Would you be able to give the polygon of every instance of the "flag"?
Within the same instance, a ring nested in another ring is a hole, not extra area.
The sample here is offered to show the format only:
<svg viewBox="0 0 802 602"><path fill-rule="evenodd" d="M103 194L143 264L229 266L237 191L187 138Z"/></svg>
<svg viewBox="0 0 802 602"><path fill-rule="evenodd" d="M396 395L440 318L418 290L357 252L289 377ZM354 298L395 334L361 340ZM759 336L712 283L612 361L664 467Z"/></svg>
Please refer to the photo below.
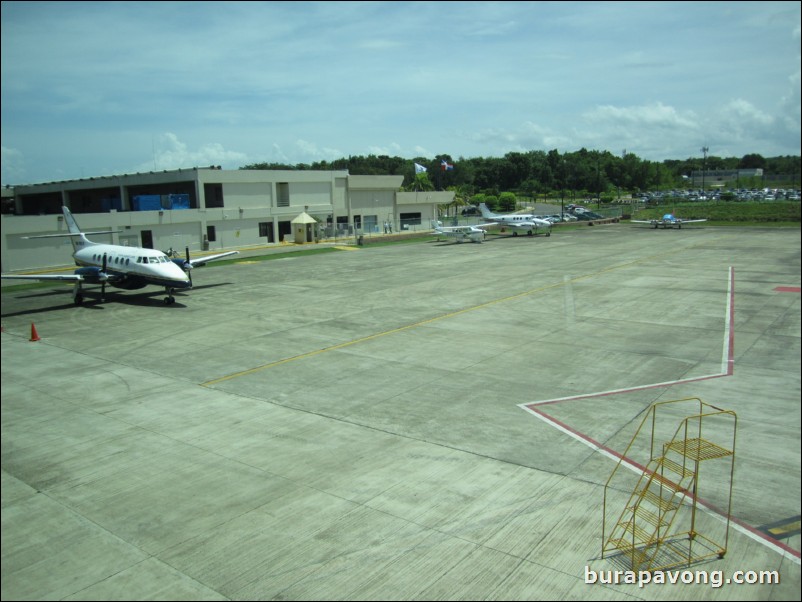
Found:
<svg viewBox="0 0 802 602"><path fill-rule="evenodd" d="M427 169L423 166L417 163L414 163L415 168L415 172L416 174L423 173L427 172Z"/></svg>
<svg viewBox="0 0 802 602"><path fill-rule="evenodd" d="M454 169L454 165L453 164L449 164L447 161L443 160L441 162L441 169L444 171L449 171Z"/></svg>

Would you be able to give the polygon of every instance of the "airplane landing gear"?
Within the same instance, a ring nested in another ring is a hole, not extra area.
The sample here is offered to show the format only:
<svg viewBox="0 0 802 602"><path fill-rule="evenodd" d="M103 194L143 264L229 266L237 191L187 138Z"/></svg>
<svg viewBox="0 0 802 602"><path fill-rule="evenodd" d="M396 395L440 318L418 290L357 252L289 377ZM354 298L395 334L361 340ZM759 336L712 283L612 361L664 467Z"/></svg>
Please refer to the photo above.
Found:
<svg viewBox="0 0 802 602"><path fill-rule="evenodd" d="M82 305L83 301L83 297L81 283L77 282L74 287L73 292L73 301L76 306Z"/></svg>
<svg viewBox="0 0 802 602"><path fill-rule="evenodd" d="M164 298L164 304L166 305L170 305L174 303L175 299L173 295L174 293L174 289L170 288L165 288L166 292L168 296Z"/></svg>

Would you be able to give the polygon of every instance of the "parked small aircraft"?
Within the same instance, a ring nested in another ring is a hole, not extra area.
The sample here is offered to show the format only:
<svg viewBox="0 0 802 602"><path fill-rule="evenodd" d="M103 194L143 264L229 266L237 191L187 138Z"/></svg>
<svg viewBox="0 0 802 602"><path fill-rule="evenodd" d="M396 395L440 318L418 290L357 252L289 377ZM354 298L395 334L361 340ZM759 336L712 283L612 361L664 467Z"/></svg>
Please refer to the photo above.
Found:
<svg viewBox="0 0 802 602"><path fill-rule="evenodd" d="M656 230L661 224L663 228L672 228L676 226L681 229L683 224L702 222L706 222L708 220L706 219L684 220L673 215L674 214L666 213L661 219L643 220L631 220L631 223L644 223L652 225Z"/></svg>
<svg viewBox="0 0 802 602"><path fill-rule="evenodd" d="M486 231L482 229L496 224L494 223L489 223L476 226L469 225L461 226L443 226L441 222L432 220L432 227L437 234L455 238L458 243L460 243L467 239L473 242L480 243L485 239Z"/></svg>
<svg viewBox="0 0 802 602"><path fill-rule="evenodd" d="M77 306L83 302L83 284L101 284L101 301L105 301L105 288L107 284L125 290L135 290L150 285L164 286L167 296L164 300L165 304L173 304L175 289L192 289L191 269L208 262L239 253L233 251L207 256L197 259L190 259L188 247L186 251L186 258L169 259L163 252L152 249L91 242L86 235L107 234L117 231L108 231L83 233L68 208L62 207L64 219L69 231L64 233L24 237L29 239L59 237L70 237L73 247L73 259L78 267L73 274L44 274L28 275L2 274L3 279L57 280L74 282L73 299Z"/></svg>
<svg viewBox="0 0 802 602"><path fill-rule="evenodd" d="M551 231L552 223L548 221L538 218L531 214L510 214L502 215L491 212L485 203L480 203L479 207L482 215L486 219L504 226L508 226L512 228L513 236L517 236L519 231L525 231L530 236L537 233L537 229L541 228L546 230L546 235L550 237Z"/></svg>

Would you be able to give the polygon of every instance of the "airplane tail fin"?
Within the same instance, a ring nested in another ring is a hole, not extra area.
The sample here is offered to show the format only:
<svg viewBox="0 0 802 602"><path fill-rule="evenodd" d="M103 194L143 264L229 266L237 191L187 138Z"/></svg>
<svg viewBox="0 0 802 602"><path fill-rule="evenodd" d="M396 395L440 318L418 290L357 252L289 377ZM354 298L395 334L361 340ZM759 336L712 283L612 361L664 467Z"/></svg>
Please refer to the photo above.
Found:
<svg viewBox="0 0 802 602"><path fill-rule="evenodd" d="M66 223L70 234L77 235L82 233L71 213L67 207L63 205L62 210L64 217Z"/></svg>
<svg viewBox="0 0 802 602"><path fill-rule="evenodd" d="M489 219L496 217L496 214L490 211L486 204L483 202L479 204L480 211L483 217Z"/></svg>
<svg viewBox="0 0 802 602"><path fill-rule="evenodd" d="M79 248L89 246L95 244L87 239L85 234L81 230L70 211L66 206L62 206L62 211L64 216L64 220L69 232L70 240L75 253Z"/></svg>

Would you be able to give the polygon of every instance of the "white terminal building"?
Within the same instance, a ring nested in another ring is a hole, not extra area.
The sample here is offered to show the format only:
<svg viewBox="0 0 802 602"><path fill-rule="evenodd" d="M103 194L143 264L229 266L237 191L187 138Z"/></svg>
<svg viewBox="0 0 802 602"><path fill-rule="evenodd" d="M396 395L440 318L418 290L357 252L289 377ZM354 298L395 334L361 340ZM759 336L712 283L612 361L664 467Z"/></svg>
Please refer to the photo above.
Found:
<svg viewBox="0 0 802 602"><path fill-rule="evenodd" d="M31 239L25 237L66 232L61 206L70 208L83 232L118 230L120 232L88 238L102 242L166 250L215 251L291 243L310 243L322 240L431 229L430 222L438 216L438 206L453 202L454 192L401 192L403 176L353 176L347 170L327 171L297 170L224 170L215 166L103 177L10 187L3 189L2 236L2 272L40 269L71 264L72 246L66 237Z"/></svg>

